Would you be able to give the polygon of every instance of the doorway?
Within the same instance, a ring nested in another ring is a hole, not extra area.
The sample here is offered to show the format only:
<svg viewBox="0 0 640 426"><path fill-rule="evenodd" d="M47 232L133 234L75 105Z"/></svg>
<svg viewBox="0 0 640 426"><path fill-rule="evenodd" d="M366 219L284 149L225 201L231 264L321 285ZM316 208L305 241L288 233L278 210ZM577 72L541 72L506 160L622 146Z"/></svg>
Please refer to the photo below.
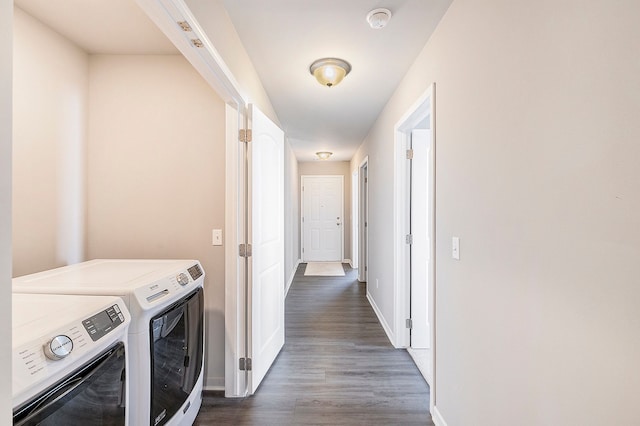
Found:
<svg viewBox="0 0 640 426"><path fill-rule="evenodd" d="M394 267L395 271L396 312L396 346L407 348L425 378L432 388L432 403L435 397L434 375L435 357L435 171L435 142L434 97L435 85L432 85L405 114L395 127L395 151L396 161L395 184L395 239L396 243Z"/></svg>
<svg viewBox="0 0 640 426"><path fill-rule="evenodd" d="M351 265L353 269L358 269L358 256L359 258L358 250L359 246L358 242L359 230L359 179L358 168L352 173L351 186L351 204L352 208L351 213L352 226L351 245Z"/></svg>
<svg viewBox="0 0 640 426"><path fill-rule="evenodd" d="M344 231L343 221L344 180L342 175L312 176L303 175L301 179L302 201L302 215L301 219L302 239L302 262L312 261L317 262L342 262L343 257Z"/></svg>

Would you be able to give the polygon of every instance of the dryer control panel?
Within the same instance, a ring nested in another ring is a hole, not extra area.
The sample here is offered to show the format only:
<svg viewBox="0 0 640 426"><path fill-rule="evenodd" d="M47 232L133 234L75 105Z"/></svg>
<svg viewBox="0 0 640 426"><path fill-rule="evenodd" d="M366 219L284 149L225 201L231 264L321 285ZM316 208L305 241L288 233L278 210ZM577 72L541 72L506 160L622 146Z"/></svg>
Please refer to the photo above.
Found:
<svg viewBox="0 0 640 426"><path fill-rule="evenodd" d="M126 341L131 318L122 299L112 296L46 295L36 294L13 294L12 383L13 402L15 407L30 397L61 379L117 341Z"/></svg>

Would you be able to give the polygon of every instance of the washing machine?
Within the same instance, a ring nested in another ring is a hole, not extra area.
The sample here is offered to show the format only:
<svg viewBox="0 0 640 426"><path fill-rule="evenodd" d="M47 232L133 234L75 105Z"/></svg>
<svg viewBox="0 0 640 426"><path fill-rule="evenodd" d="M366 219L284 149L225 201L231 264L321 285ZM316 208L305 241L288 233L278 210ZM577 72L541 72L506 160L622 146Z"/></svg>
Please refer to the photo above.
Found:
<svg viewBox="0 0 640 426"><path fill-rule="evenodd" d="M129 310L132 318L128 336L128 351L130 366L128 377L131 399L129 407L130 424L158 426L167 425L192 425L202 403L204 336L204 297L203 284L205 273L200 263L195 260L153 260L97 259L81 263L13 279L13 291L23 293L41 293L87 295L109 295L121 297Z"/></svg>
<svg viewBox="0 0 640 426"><path fill-rule="evenodd" d="M127 332L130 322L130 316L122 300L118 297L106 296L99 297L62 295L12 294L12 386L13 425L56 425L83 426L93 424L120 426L128 425L128 381Z"/></svg>

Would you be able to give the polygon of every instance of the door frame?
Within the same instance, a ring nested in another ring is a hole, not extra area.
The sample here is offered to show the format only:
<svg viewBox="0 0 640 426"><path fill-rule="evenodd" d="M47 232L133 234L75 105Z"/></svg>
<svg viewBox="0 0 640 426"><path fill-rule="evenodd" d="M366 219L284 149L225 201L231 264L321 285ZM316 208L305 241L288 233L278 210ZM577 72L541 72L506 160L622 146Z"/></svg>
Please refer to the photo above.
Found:
<svg viewBox="0 0 640 426"><path fill-rule="evenodd" d="M394 126L394 147L395 157L394 180L394 220L395 224L394 233L394 281L395 319L395 339L394 346L400 348L408 347L410 343L410 330L406 327L405 320L410 316L410 285L409 278L410 256L409 246L406 242L406 236L410 227L408 206L409 196L409 167L406 154L410 141L411 130L416 127L419 122L429 116L430 120L431 140L432 145L428 161L430 166L430 221L428 225L431 231L429 271L428 306L429 311L432 372L432 379L430 397L430 405L432 409L435 405L436 399L436 355L437 351L436 326L436 276L435 272L436 264L436 207L435 203L436 179L435 84L433 82L429 87L406 112Z"/></svg>
<svg viewBox="0 0 640 426"><path fill-rule="evenodd" d="M351 267L354 269L358 269L359 259L359 246L358 242L360 225L359 210L359 169L357 168L352 172L351 181L351 241Z"/></svg>
<svg viewBox="0 0 640 426"><path fill-rule="evenodd" d="M238 247L241 242L246 242L248 237L244 227L247 205L244 196L246 178L244 174L246 149L239 141L238 134L250 119L246 113L250 99L244 97L234 76L191 12L184 0L135 0L141 8L201 75L226 104L225 147L225 330L225 379L210 378L205 390L216 390L225 389L225 397L243 397L248 394L249 378L248 373L238 368L238 360L248 352L247 343L250 339L247 318L247 287L249 259L238 256ZM192 31L184 31L175 23L183 21L189 23ZM202 47L195 47L191 41L198 38L202 43Z"/></svg>
<svg viewBox="0 0 640 426"><path fill-rule="evenodd" d="M341 187L340 202L341 227L340 231L341 235L340 242L340 262L342 262L344 258L344 230L345 226L344 209L344 175L301 175L300 180L300 186L301 192L300 201L301 205L300 224L300 236L301 258L303 263L306 262L304 252L304 243L305 231L303 218L304 220L304 187L305 179L322 178L340 178Z"/></svg>
<svg viewBox="0 0 640 426"><path fill-rule="evenodd" d="M368 269L369 249L368 244L369 238L368 234L369 198L368 188L369 164L369 158L367 155L361 162L358 169L359 185L359 236L358 241L359 245L358 254L358 282L367 282L368 276Z"/></svg>

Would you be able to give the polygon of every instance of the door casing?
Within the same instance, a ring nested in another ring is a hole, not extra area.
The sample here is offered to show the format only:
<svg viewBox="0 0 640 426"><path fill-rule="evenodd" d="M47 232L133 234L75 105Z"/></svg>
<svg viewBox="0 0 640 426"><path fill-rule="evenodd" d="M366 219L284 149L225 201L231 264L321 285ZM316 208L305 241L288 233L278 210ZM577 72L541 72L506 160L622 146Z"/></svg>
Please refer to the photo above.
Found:
<svg viewBox="0 0 640 426"><path fill-rule="evenodd" d="M428 119L431 132L431 150L429 159L431 174L430 178L429 225L431 238L429 250L431 254L428 267L428 306L429 312L432 377L430 396L430 407L435 408L437 392L436 367L437 351L436 318L436 293L437 285L435 280L436 258L435 242L436 238L436 163L435 102L435 83L433 83L404 114L394 127L394 144L395 160L394 183L394 287L395 313L394 346L400 348L408 347L410 343L410 331L406 326L406 319L410 317L410 283L409 279L410 257L409 246L406 241L406 236L410 228L408 207L409 169L407 158L407 152L411 130L415 128L421 121Z"/></svg>

